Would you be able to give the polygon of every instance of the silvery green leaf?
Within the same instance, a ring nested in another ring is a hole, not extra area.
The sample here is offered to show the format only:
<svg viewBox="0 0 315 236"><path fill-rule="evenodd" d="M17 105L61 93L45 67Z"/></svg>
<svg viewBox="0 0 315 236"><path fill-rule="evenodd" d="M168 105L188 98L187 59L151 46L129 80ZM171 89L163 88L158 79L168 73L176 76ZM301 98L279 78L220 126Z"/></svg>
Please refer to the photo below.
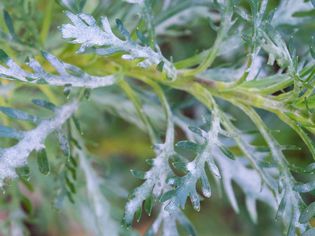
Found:
<svg viewBox="0 0 315 236"><path fill-rule="evenodd" d="M12 37L16 39L17 37L17 36L14 29L13 22L13 21L9 13L8 13L5 9L3 13L4 17L4 21Z"/></svg>
<svg viewBox="0 0 315 236"><path fill-rule="evenodd" d="M116 48L125 53L123 59L133 60L139 58L143 60L137 64L139 66L145 68L149 67L153 65L157 65L162 62L164 63L163 69L169 78L176 79L176 70L173 64L164 57L157 46L156 51L147 46L142 46L131 41L129 34L122 26L121 21L117 21L120 30L127 40L125 41L120 39L113 33L108 19L104 16L101 20L101 26L97 25L95 20L92 16L82 13L76 15L67 11L67 15L73 24L64 24L61 29L62 34L64 39L70 39L72 43L81 44L79 52L83 52L92 47Z"/></svg>
<svg viewBox="0 0 315 236"><path fill-rule="evenodd" d="M314 182L310 182L308 183L295 185L294 188L295 191L303 193L313 191L315 188L315 180Z"/></svg>
<svg viewBox="0 0 315 236"><path fill-rule="evenodd" d="M131 41L131 37L129 32L128 32L124 26L122 21L120 19L116 19L116 24L119 31L124 37L127 41Z"/></svg>
<svg viewBox="0 0 315 236"><path fill-rule="evenodd" d="M81 12L86 2L86 0L56 0L58 4L59 4L63 7L69 10L76 12Z"/></svg>
<svg viewBox="0 0 315 236"><path fill-rule="evenodd" d="M27 163L27 159L32 151L41 151L44 147L44 142L47 136L55 130L60 128L69 118L76 110L78 106L77 102L73 102L58 108L55 113L54 116L49 119L40 121L34 129L23 132L23 137L13 146L8 147L1 150L0 155L0 186L3 186L3 181L8 178L11 179L17 177L16 169L25 166ZM49 173L45 159L44 154L41 154L38 160L40 165L40 169L45 173Z"/></svg>
<svg viewBox="0 0 315 236"><path fill-rule="evenodd" d="M276 26L281 25L287 24L292 25L297 25L307 20L311 20L311 18L303 17L297 17L296 14L297 12L301 12L310 10L314 7L312 5L313 1L308 1L300 0L302 1L290 0L280 0L279 5L276 9L273 17L272 24Z"/></svg>
<svg viewBox="0 0 315 236"><path fill-rule="evenodd" d="M313 217L315 216L315 202L313 202L303 210L299 218L299 222L303 224L306 223L308 223L312 218Z"/></svg>
<svg viewBox="0 0 315 236"><path fill-rule="evenodd" d="M176 190L171 190L167 192L162 195L159 200L162 202L165 202L170 199L176 195Z"/></svg>
<svg viewBox="0 0 315 236"><path fill-rule="evenodd" d="M179 212L176 217L176 218L178 221L184 228L187 233L192 236L196 236L197 235L196 231L194 227L187 217L181 212Z"/></svg>
<svg viewBox="0 0 315 236"><path fill-rule="evenodd" d="M69 142L67 137L60 128L58 131L57 129L57 135L58 139L61 149L66 157L69 158L71 154Z"/></svg>
<svg viewBox="0 0 315 236"><path fill-rule="evenodd" d="M0 55L3 59L2 62L6 66L0 65L0 74L2 78L9 80L16 80L29 83L36 84L45 84L53 86L70 86L74 87L95 88L108 86L112 85L116 82L116 78L114 75L102 76L95 76L88 74L77 67L63 62L53 55L46 52L42 52L43 57L49 62L58 73L59 74L51 73L47 72L34 58L29 58L27 65L34 71L30 72L28 70L24 70L16 63L10 58L6 60L6 56L0 51Z"/></svg>
<svg viewBox="0 0 315 236"><path fill-rule="evenodd" d="M177 143L176 143L175 147L179 149L182 149L186 151L191 151L195 153L197 153L201 150L201 146L193 142L189 141L185 140L187 141L181 141Z"/></svg>
<svg viewBox="0 0 315 236"><path fill-rule="evenodd" d="M310 164L305 168L306 173L307 172L311 172L315 171L315 162L314 162Z"/></svg>
<svg viewBox="0 0 315 236"><path fill-rule="evenodd" d="M22 111L8 107L0 107L0 112L1 112L14 119L29 121L35 123L39 122L40 119L38 117L34 116Z"/></svg>
<svg viewBox="0 0 315 236"><path fill-rule="evenodd" d="M0 137L11 138L17 139L21 139L23 136L23 132L12 128L0 125Z"/></svg>
<svg viewBox="0 0 315 236"><path fill-rule="evenodd" d="M208 198L211 196L211 188L206 174L204 170L202 175L201 173L201 175L202 191L203 195Z"/></svg>
<svg viewBox="0 0 315 236"><path fill-rule="evenodd" d="M220 149L225 156L233 160L235 160L235 156L234 155L229 149L224 147L225 146L220 146Z"/></svg>
<svg viewBox="0 0 315 236"><path fill-rule="evenodd" d="M315 234L315 228L312 228L308 230L301 235L303 236L314 236Z"/></svg>
<svg viewBox="0 0 315 236"><path fill-rule="evenodd" d="M56 107L53 103L40 99L34 99L33 98L32 103L36 105L47 109L51 111L55 111Z"/></svg>

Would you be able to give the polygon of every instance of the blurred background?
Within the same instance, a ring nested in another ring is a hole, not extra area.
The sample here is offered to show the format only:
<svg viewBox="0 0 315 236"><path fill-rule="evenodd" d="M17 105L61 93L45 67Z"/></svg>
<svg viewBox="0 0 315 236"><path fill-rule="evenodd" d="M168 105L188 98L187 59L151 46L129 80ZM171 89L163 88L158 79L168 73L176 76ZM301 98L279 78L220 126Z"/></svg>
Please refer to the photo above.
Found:
<svg viewBox="0 0 315 236"><path fill-rule="evenodd" d="M106 203L103 207L110 207L112 218L122 235L144 235L156 215L155 210L150 218L144 214L140 222L133 225L134 229L125 229L120 226L124 208L129 192L142 183L130 174L130 169L149 170L144 160L155 157L148 137L139 126L134 110L128 100L116 86L110 88L93 90L89 99L83 102L77 115L86 145L91 154L90 166L101 180L100 189ZM30 172L25 179L10 182L0 195L0 235L10 235L14 232L20 233L15 235L54 236L95 235L95 219L88 201L90 196L85 186L85 179L82 170L76 170L75 191L68 193L63 174L64 161L55 136L51 135L46 142L48 156L52 166L51 175L45 176L39 173L34 154L29 159ZM93 74L102 75L108 59L92 55L76 55L77 46L68 44L62 39L58 27L68 21L64 13L65 9L78 10L71 0L0 0L0 47L19 63L23 63L29 56L39 55L41 50L48 51L68 62L76 65ZM282 227L275 220L275 211L264 204L258 204L258 224L253 224L246 210L243 192L234 185L240 209L239 215L234 212L224 194L220 194L220 189L214 189L212 198L202 201L201 212L194 211L189 203L184 211L195 227L199 236L271 236L282 235ZM190 8L178 18L170 22L162 20L164 1L154 1L153 15L162 22L156 27L157 41L164 55L176 62L184 59L210 47L214 41L216 33L210 26L209 18L218 25L216 12L203 5L203 1L196 1L196 6ZM50 115L30 105L32 98L48 99L57 104L63 104L67 99L62 89L43 86L32 86L0 79L0 105L19 108L44 117ZM122 20L128 30L134 30L139 20L139 6L122 1L88 0L82 1L82 12L91 13L97 19L101 16L107 16L112 24L117 17ZM310 156L304 145L294 132L273 115L263 111L259 111L275 134L279 143L300 146L301 150L286 151L288 159L294 163L304 166L310 162ZM246 54L241 32L236 29L229 39L218 60L214 65L218 79L224 79L235 72L216 66L225 63L230 69L232 64L235 70L244 63ZM285 37L295 37L295 43L302 45L308 43L315 29L314 10L302 9L296 17L308 15L314 19L295 26L283 24L280 28ZM187 103L184 116L195 118L200 105L185 93L165 89L168 99L173 107L181 103ZM165 128L162 115L154 106L157 98L152 98L146 90L138 92L148 101L147 106L155 116L154 121L156 126L161 129ZM246 117L226 103L218 101L235 119L238 127L244 130L253 130ZM6 118L0 113L1 124L30 129L31 125L27 123L17 123ZM262 66L266 72L278 70L277 66L264 66L267 60L266 56L262 55ZM268 11L278 6L279 1L273 0L268 3ZM13 145L13 140L1 140L1 148ZM7 12L12 20L14 32L8 26ZM238 1L245 9L249 9L248 1ZM177 132L177 140L184 139L183 134ZM104 228L113 221L104 221ZM258 144L263 142L258 138L253 141ZM305 49L301 46L301 55ZM187 235L183 230L180 235Z"/></svg>

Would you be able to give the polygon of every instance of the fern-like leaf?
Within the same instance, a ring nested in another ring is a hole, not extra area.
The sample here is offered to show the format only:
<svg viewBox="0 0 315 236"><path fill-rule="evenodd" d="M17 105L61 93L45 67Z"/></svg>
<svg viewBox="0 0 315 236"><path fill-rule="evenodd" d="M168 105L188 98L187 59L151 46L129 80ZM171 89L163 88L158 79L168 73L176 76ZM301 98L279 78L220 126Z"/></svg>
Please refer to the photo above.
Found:
<svg viewBox="0 0 315 236"><path fill-rule="evenodd" d="M5 179L10 178L9 179L17 177L16 169L23 166L27 164L27 159L31 152L35 151L39 151L45 148L44 143L47 136L54 131L61 128L61 127L71 116L76 110L78 106L77 102L73 102L56 109L54 117L44 120L40 121L37 127L32 130L27 131L23 131L22 136L13 135L19 138L19 142L13 146L6 148L0 150L0 186L2 187L4 183L3 182Z"/></svg>
<svg viewBox="0 0 315 236"><path fill-rule="evenodd" d="M23 69L10 58L1 50L2 57L2 61L7 65L5 66L0 65L0 76L6 79L20 81L33 84L46 84L54 86L70 86L77 87L92 88L103 87L112 85L116 82L116 78L114 75L104 76L93 76L88 74L79 68L75 66L65 63L61 61L51 54L44 52L42 54L47 61L54 67L58 74L49 73L39 64L40 63L31 57L26 65L31 68L32 72Z"/></svg>
<svg viewBox="0 0 315 236"><path fill-rule="evenodd" d="M67 15L73 24L64 24L61 29L63 37L66 39L72 39L71 43L81 44L79 52L85 52L88 48L97 47L94 52L100 55L116 52L128 53L122 56L123 59L128 60L140 59L143 60L137 64L141 67L146 68L153 65L157 65L162 62L164 63L163 69L169 78L176 79L176 70L172 63L165 58L158 47L156 45L156 51L152 50L149 46L142 46L131 40L128 34L129 34L123 27L122 23L118 20L117 23L118 27L126 39L127 40L122 40L113 33L108 19L104 16L101 20L102 27L98 26L95 19L91 15L83 14L76 15L67 11Z"/></svg>

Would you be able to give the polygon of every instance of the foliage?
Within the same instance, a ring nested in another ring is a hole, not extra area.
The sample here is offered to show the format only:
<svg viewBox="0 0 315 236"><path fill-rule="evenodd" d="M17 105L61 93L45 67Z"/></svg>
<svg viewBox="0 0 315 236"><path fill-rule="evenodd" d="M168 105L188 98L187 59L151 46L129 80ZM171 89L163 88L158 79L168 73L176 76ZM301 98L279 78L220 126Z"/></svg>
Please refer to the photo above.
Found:
<svg viewBox="0 0 315 236"><path fill-rule="evenodd" d="M34 234L33 225L44 231L59 220L52 208L64 213L69 226L72 221L79 222L89 235L137 235L137 222L146 226L146 235L174 236L183 234L196 235L199 230L191 223L188 199L195 211L202 211L206 204L205 198L215 198L216 193L222 191L236 213L242 214L242 195L245 200L245 206L252 221L258 225L264 213L277 219L277 229L271 235L314 235L315 201L314 197L315 145L315 94L314 1L294 0L270 1L240 0L182 0L164 1L144 0L140 1L30 0L6 0L0 3L3 20L0 26L0 113L0 136L1 140L0 159L0 185L4 192L0 201L0 212L5 214L0 232L6 235ZM148 155L153 157L145 161L149 167L147 171L127 162L130 157L139 157L139 166ZM131 164L131 175L142 182L127 196L127 190L136 184L126 173ZM260 212L258 201L269 208L269 213ZM44 214L48 223L39 222ZM151 223L148 227L145 214L149 216ZM59 234L71 234L61 228ZM37 156L35 163L32 156L36 151ZM118 227L120 220L126 228ZM43 210L38 210L39 201ZM200 215L199 221L206 224ZM125 162L117 163L121 157ZM132 129L133 124L140 130ZM124 211L121 202L125 203Z"/></svg>

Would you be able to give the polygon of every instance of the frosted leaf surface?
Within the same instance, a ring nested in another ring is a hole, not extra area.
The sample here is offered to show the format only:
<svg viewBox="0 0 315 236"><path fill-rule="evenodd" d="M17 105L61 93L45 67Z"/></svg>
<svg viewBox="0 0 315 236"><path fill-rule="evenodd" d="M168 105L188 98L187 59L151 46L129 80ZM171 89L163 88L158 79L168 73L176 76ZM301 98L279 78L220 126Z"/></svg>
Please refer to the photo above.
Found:
<svg viewBox="0 0 315 236"><path fill-rule="evenodd" d="M194 160L186 164L187 174L182 177L175 177L174 184L176 186L175 193L170 202L170 208L174 208L175 206L183 208L185 207L186 199L190 197L193 206L198 212L200 209L200 198L198 194L196 189L196 185L199 179L201 179L202 187L202 192L204 196L209 198L211 195L211 190L209 182L205 170L206 163L213 175L217 178L221 178L218 167L214 161L214 156L215 150L220 147L219 135L222 131L220 127L220 121L218 115L213 115L210 131L206 132L200 129L201 141L203 138L202 150L199 152Z"/></svg>
<svg viewBox="0 0 315 236"><path fill-rule="evenodd" d="M106 235L119 236L119 227L117 223L111 218L110 211L111 207L109 203L102 193L100 187L101 179L97 175L93 169L90 162L85 156L85 155L82 151L78 151L79 156L80 160L80 166L83 171L85 175L87 187L87 194L89 198L93 211L92 211L95 217L95 221L91 222L95 227L93 227L96 232L95 236L96 235L108 236Z"/></svg>
<svg viewBox="0 0 315 236"><path fill-rule="evenodd" d="M136 111L132 102L120 96L116 93L109 91L105 93L99 91L95 91L91 96L91 100L95 101L95 102L114 115L119 115L123 119L136 125L140 128L145 131L146 129L145 124L139 119ZM151 102L147 96L142 99L146 99L147 103L143 104L143 111L148 117L151 115L150 121L153 123L154 127L158 127L160 130L165 129L165 122L162 109L157 103ZM119 106L115 105L119 103Z"/></svg>
<svg viewBox="0 0 315 236"><path fill-rule="evenodd" d="M173 30L170 30L171 27L176 26L182 26L193 20L197 17L208 19L209 18L218 20L219 16L214 13L209 12L209 10L207 6L198 6L198 4L194 5L193 5L185 10L180 12L169 18L157 25L156 29L156 33L159 34L171 34Z"/></svg>
<svg viewBox="0 0 315 236"><path fill-rule="evenodd" d="M277 208L280 197L279 195L274 195L273 190L264 181L260 173L255 169L251 168L248 160L238 156L234 161L219 148L223 145L229 147L228 143L223 141L227 141L231 138L237 138L233 135L230 135L220 128L220 120L218 116L214 115L211 121L211 127L205 136L207 144L201 153L199 153L194 160L186 165L188 172L185 176L181 177L180 185L176 189L176 193L170 202L171 205L185 207L185 200L189 195L195 209L198 211L200 198L196 190L196 186L198 179L201 179L201 189L204 196L209 198L211 195L211 190L205 170L205 163L208 162L209 168L217 183L221 183L230 202L233 208L237 212L239 212L238 204L234 192L233 183L236 183L242 190L245 194L246 198L246 207L253 221L257 222L256 201L259 200L269 205L273 208ZM272 178L278 174L271 168L264 168L264 171ZM184 129L187 136L191 137L194 140L198 140L198 136L188 129ZM229 139L223 140L219 138L219 134L223 134ZM246 137L247 141L250 143L253 137Z"/></svg>
<svg viewBox="0 0 315 236"><path fill-rule="evenodd" d="M294 25L298 24L302 22L307 18L305 17L297 17L293 15L298 12L308 11L314 8L311 2L312 1L296 0L281 0L279 5L276 9L272 22L272 24L276 26L279 25L285 24Z"/></svg>
<svg viewBox="0 0 315 236"><path fill-rule="evenodd" d="M23 133L23 138L15 145L11 147L1 150L0 155L0 187L4 186L3 185L3 181L7 178L16 178L17 176L15 169L23 166L27 164L27 159L32 151L38 151L44 148L44 142L47 136L55 130L60 128L71 116L76 110L79 105L75 102L64 105L60 108L56 110L56 113L54 117L43 121L34 129Z"/></svg>
<svg viewBox="0 0 315 236"><path fill-rule="evenodd" d="M246 161L239 158L235 160L231 160L221 155L215 155L215 159L219 166L220 171L222 176L222 183L228 198L233 208L237 213L239 210L237 202L232 185L233 180L242 189L245 194L246 198L246 205L252 219L255 223L257 220L256 205L255 203L257 199L269 205L274 209L278 208L277 207L277 200L274 196L272 192L263 182L260 175L256 170L246 167Z"/></svg>
<svg viewBox="0 0 315 236"><path fill-rule="evenodd" d="M123 0L126 2L133 4L140 4L138 5L144 4L144 0Z"/></svg>
<svg viewBox="0 0 315 236"><path fill-rule="evenodd" d="M285 42L282 38L280 34L274 30L271 26L268 26L268 30L259 30L258 34L259 34L260 38L261 46L269 55L268 61L267 64L272 65L276 60L280 67L284 68L288 67L290 73L294 71L294 66L293 61L287 46Z"/></svg>
<svg viewBox="0 0 315 236"><path fill-rule="evenodd" d="M138 59L142 59L142 61L138 63L138 66L145 68L153 65L157 65L162 62L164 63L163 69L170 78L176 79L176 70L172 63L164 57L157 46L155 51L148 46L142 46L133 41L129 40L130 39L123 40L119 38L112 32L110 24L107 18L103 17L101 20L101 27L97 25L95 20L92 16L85 14L80 14L76 15L67 11L67 15L73 24L65 24L60 28L64 39L72 39L71 43L81 44L79 52L85 52L87 48L95 47L104 47L109 50L112 49L113 52L120 51L128 54L123 55L123 59L131 60ZM98 48L95 53L102 55L102 50Z"/></svg>
<svg viewBox="0 0 315 236"><path fill-rule="evenodd" d="M132 222L135 213L145 200L149 197L152 192L155 197L161 196L166 187L166 180L167 176L171 171L168 164L168 154L164 151L166 150L162 150L153 161L153 167L146 173L145 178L145 182L140 186L135 189L133 193L133 198L126 203L124 220L128 223Z"/></svg>
<svg viewBox="0 0 315 236"><path fill-rule="evenodd" d="M134 216L137 210L142 207L142 204L148 197L153 196L154 198L158 198L164 193L170 189L170 187L167 182L167 178L172 171L169 165L169 160L170 156L174 154L173 145L174 147L174 125L173 120L170 109L168 104L165 100L161 99L161 100L165 106L166 112L167 122L167 126L165 140L164 144L156 144L155 147L156 158L151 161L152 168L148 171L147 171L143 177L145 180L143 184L135 189L130 199L126 205L125 210L124 220L126 224L131 224Z"/></svg>
<svg viewBox="0 0 315 236"><path fill-rule="evenodd" d="M43 55L47 61L51 64L58 73L58 74L49 73L33 58L29 59L28 66L34 71L30 72L23 69L10 58L6 62L6 66L0 65L0 77L11 80L16 80L29 83L42 83L55 86L63 86L70 85L74 87L95 88L109 86L116 82L116 77L112 75L106 76L96 76L90 75L83 71L79 68L75 66L65 63L61 61L54 56L47 53L43 53Z"/></svg>

